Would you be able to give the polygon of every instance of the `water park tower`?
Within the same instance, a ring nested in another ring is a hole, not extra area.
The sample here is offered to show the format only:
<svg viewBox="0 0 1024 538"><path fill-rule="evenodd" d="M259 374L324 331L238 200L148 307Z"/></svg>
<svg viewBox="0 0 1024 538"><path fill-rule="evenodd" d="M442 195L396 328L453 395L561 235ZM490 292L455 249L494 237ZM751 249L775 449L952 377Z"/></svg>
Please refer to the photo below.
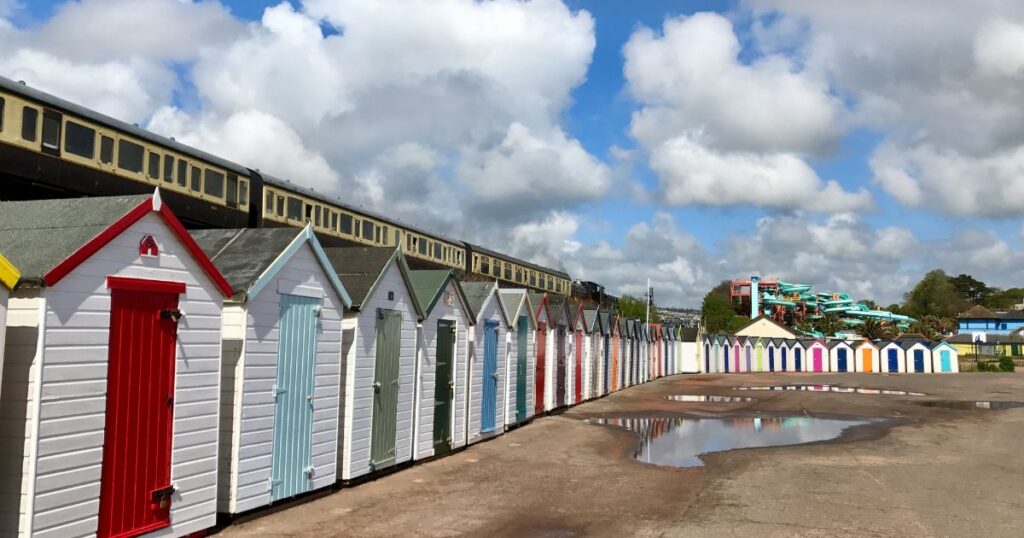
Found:
<svg viewBox="0 0 1024 538"><path fill-rule="evenodd" d="M750 318L755 320L759 315L759 293L752 293L750 300ZM759 288L760 277L756 275L750 277L750 289L755 290Z"/></svg>

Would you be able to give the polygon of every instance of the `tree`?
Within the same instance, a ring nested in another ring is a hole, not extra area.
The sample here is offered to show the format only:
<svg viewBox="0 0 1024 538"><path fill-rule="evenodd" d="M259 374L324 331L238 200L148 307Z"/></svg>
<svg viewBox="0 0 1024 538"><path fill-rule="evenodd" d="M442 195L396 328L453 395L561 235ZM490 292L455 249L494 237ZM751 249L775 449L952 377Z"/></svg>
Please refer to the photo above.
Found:
<svg viewBox="0 0 1024 538"><path fill-rule="evenodd" d="M728 282L724 282L707 293L702 302L702 315L705 326L705 331L709 333L728 333L733 332L740 327L747 321L744 317L736 315L729 298L728 291Z"/></svg>
<svg viewBox="0 0 1024 538"><path fill-rule="evenodd" d="M968 301L975 304L982 304L989 295L996 290L987 286L982 282L966 274L961 274L956 277L950 277L949 280L962 297Z"/></svg>
<svg viewBox="0 0 1024 538"><path fill-rule="evenodd" d="M888 338L892 336L892 329L891 324L879 320L874 318L866 318L864 322L855 328L857 334L862 337L869 340L875 340Z"/></svg>
<svg viewBox="0 0 1024 538"><path fill-rule="evenodd" d="M829 313L812 322L815 330L825 335L826 337L833 336L838 332L846 328L846 324L834 313Z"/></svg>
<svg viewBox="0 0 1024 538"><path fill-rule="evenodd" d="M645 298L638 298L628 295L623 295L619 300L619 310L625 318L629 319L646 320L647 308ZM661 318L657 311L652 301L650 312L650 322L660 322Z"/></svg>
<svg viewBox="0 0 1024 538"><path fill-rule="evenodd" d="M919 319L929 314L941 317L953 318L968 308L969 304L942 270L933 270L926 274L922 279L905 297L904 311L908 314Z"/></svg>

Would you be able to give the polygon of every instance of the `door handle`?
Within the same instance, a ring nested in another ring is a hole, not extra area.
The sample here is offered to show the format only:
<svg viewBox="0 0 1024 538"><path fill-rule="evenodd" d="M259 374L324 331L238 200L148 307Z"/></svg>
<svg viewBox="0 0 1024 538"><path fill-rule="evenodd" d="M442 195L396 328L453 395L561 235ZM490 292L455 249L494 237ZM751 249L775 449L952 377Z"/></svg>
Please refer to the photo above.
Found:
<svg viewBox="0 0 1024 538"><path fill-rule="evenodd" d="M374 382L373 384L373 388L375 392L380 392L382 386L380 382Z"/></svg>

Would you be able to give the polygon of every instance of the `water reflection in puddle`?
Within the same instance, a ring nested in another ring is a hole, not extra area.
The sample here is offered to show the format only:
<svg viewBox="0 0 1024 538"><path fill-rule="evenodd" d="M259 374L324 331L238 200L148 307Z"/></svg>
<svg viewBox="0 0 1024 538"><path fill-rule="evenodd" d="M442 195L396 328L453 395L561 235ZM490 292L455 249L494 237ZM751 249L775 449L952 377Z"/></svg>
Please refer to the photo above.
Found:
<svg viewBox="0 0 1024 538"><path fill-rule="evenodd" d="M799 391L820 392L849 393L879 395L922 396L926 394L920 393L896 390L863 388L845 387L830 385L813 385L797 384L795 385L753 386L738 387L737 390L764 391Z"/></svg>
<svg viewBox="0 0 1024 538"><path fill-rule="evenodd" d="M915 402L922 406L943 408L957 410L1000 410L1024 407L1024 402L1008 401L968 401L946 400L940 400L936 401L929 401Z"/></svg>
<svg viewBox="0 0 1024 538"><path fill-rule="evenodd" d="M799 417L742 417L725 419L655 418L616 418L592 419L592 423L619 426L638 433L643 441L635 454L637 460L657 465L679 467L694 467L703 465L699 455L736 449L793 445L828 440L839 437L846 428L873 422L869 419L842 419Z"/></svg>
<svg viewBox="0 0 1024 538"><path fill-rule="evenodd" d="M712 403L732 403L751 402L756 400L752 398L730 396L706 395L672 395L667 397L669 400L685 402Z"/></svg>

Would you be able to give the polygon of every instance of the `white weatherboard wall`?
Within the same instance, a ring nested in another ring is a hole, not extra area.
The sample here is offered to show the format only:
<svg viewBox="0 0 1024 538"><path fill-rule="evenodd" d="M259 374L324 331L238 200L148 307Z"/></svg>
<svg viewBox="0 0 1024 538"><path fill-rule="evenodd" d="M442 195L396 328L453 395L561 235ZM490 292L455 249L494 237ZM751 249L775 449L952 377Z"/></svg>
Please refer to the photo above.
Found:
<svg viewBox="0 0 1024 538"><path fill-rule="evenodd" d="M681 373L695 373L700 371L698 348L700 343L683 341L678 343L676 360L677 364L677 371Z"/></svg>
<svg viewBox="0 0 1024 538"><path fill-rule="evenodd" d="M545 411L549 411L555 408L555 377L557 370L558 351L556 348L558 326L548 320L548 325L546 333L546 354L544 368L545 373L544 378L544 407Z"/></svg>
<svg viewBox="0 0 1024 538"><path fill-rule="evenodd" d="M503 413L503 423L507 427L515 423L516 390L517 374L517 355L516 328L514 324L506 333L504 341L499 341L499 359L504 361L506 374L503 384L498 386L498 390L504 392L505 402L503 407L499 409L499 413Z"/></svg>
<svg viewBox="0 0 1024 538"><path fill-rule="evenodd" d="M341 411L343 429L339 442L340 478L347 481L370 473L370 458L376 347L376 308L396 310L402 313L400 351L398 407L396 429L396 464L410 460L413 429L414 372L416 357L417 314L398 266L393 262L386 271L373 294L367 299L358 312L346 313L343 323L343 349ZM388 292L394 292L394 300L387 300Z"/></svg>
<svg viewBox="0 0 1024 538"><path fill-rule="evenodd" d="M331 486L336 480L336 457L338 446L340 381L341 377L341 320L344 307L308 242L292 256L261 292L242 306L229 307L225 319L225 333L229 330L228 320L241 319L245 337L240 357L233 371L223 373L225 385L235 388L221 406L230 405L231 418L230 467L225 468L222 451L218 503L221 511L236 513L271 504L270 482L275 415L274 389L277 377L281 294L308 296L321 299L320 327L316 337L316 354L311 459L314 470L310 490Z"/></svg>
<svg viewBox="0 0 1024 538"><path fill-rule="evenodd" d="M507 329L498 304L498 295L492 291L482 308L474 329L470 369L469 396L469 432L468 440L470 444L502 433L504 429L504 414L505 398L503 392L505 374L504 345ZM497 322L497 363L496 370L497 376L495 431L481 434L482 386L482 376L484 356L484 329L487 321Z"/></svg>
<svg viewBox="0 0 1024 538"><path fill-rule="evenodd" d="M455 385L452 409L452 448L464 445L465 389L465 375L467 363L469 321L463 303L456 298L451 305L447 305L444 300L438 300L433 309L421 325L418 358L420 365L418 420L415 457L419 459L434 456L433 440L434 408L436 369L437 326L439 320L449 320L455 322L456 330L452 374ZM454 283L450 280L442 292L442 297L448 294L457 297Z"/></svg>
<svg viewBox="0 0 1024 538"><path fill-rule="evenodd" d="M110 304L110 291L106 286L106 276L113 276L185 282L187 291L179 297L179 308L187 314L178 325L171 479L178 491L171 499L170 526L146 536L181 536L212 527L216 521L216 495L222 296L177 237L154 212L139 220L37 298L26 295L19 303L19 319L15 320L13 304L10 323L19 325L7 347L9 370L5 367L4 388L17 386L3 402L4 421L16 419L10 412L20 407L27 425L22 446L9 436L3 445L16 453L7 452L0 478L3 485L4 510L0 535L25 535L30 516L34 537L89 536L97 531L105 420ZM140 258L137 247L145 234L155 237L161 254L154 258ZM9 496L16 487L21 497L17 530L12 529ZM40 308L43 315L42 353L32 341L32 333L38 329ZM21 466L25 477L10 475ZM8 380L7 372L23 377ZM37 379L45 380L40 388L34 384ZM34 514L25 513L31 504Z"/></svg>

